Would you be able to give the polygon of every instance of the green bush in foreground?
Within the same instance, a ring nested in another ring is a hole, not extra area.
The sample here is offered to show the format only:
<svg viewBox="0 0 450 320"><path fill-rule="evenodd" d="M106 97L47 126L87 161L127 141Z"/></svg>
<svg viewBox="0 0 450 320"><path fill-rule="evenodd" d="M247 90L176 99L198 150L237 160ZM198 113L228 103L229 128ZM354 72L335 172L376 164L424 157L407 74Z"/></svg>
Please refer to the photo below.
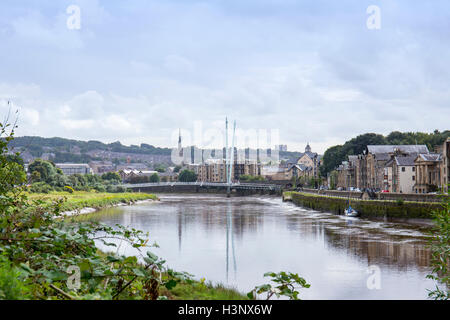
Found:
<svg viewBox="0 0 450 320"><path fill-rule="evenodd" d="M433 211L433 215L435 224L435 228L433 234L433 238L430 243L432 254L431 264L433 268L432 273L426 277L435 280L437 284L434 290L429 290L429 297L436 300L448 300L450 297L450 277L449 268L450 236L450 197L444 194L443 198L442 209Z"/></svg>
<svg viewBox="0 0 450 320"><path fill-rule="evenodd" d="M248 298L252 299L256 299L257 294L267 294L266 300L270 300L274 295L279 298L279 297L283 296L287 297L291 300L299 300L299 293L298 288L308 288L311 286L305 280L297 274L284 272L275 273L273 272L269 272L265 274L264 273L264 277L270 277L275 286L270 283L264 284L260 286L255 287L252 291L247 294Z"/></svg>
<svg viewBox="0 0 450 320"><path fill-rule="evenodd" d="M191 282L189 274L175 272L165 266L165 261L159 258L149 251L148 234L118 225L113 228L96 222L79 222L74 219L60 219L63 208L64 200L59 198L49 203L41 199L29 199L24 187L16 187L24 184L26 179L22 166L7 159L8 143L13 139L14 127L9 133L5 131L8 127L0 124L1 135L0 144L0 298L7 299L161 299L160 288L171 290L179 283ZM143 263L139 263L135 256L130 257L101 254L96 247L96 240L108 247L115 248L119 242L128 243L142 257Z"/></svg>

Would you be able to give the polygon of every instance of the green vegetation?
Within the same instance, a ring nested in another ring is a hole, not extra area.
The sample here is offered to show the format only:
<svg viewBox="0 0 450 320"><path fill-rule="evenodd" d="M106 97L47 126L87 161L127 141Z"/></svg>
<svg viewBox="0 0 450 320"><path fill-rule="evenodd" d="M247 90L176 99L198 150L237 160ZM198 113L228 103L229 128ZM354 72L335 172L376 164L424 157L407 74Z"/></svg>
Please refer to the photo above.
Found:
<svg viewBox="0 0 450 320"><path fill-rule="evenodd" d="M298 274L282 272L277 273L269 272L265 274L264 273L264 277L271 277L271 282L277 284L274 286L270 283L264 284L260 286L255 287L252 291L247 294L250 299L256 299L256 294L262 294L266 293L267 295L266 299L269 301L274 294L278 297L285 296L292 300L299 300L298 293L299 295L298 288L309 288L310 284L307 283L305 279L299 276Z"/></svg>
<svg viewBox="0 0 450 320"><path fill-rule="evenodd" d="M324 154L323 159L323 164L320 169L322 176L325 176L337 167L344 161L347 160L348 155L355 155L362 154L368 145L404 145L423 144L427 145L428 149L432 151L434 147L442 144L450 134L449 130L442 132L437 130L430 134L418 132L411 132L403 133L396 131L391 133L385 137L385 136L379 134L371 133L360 135L348 141L343 145L339 145L328 148Z"/></svg>
<svg viewBox="0 0 450 320"><path fill-rule="evenodd" d="M63 200L60 206L62 211L69 211L78 210L89 207L99 209L113 206L122 203L130 204L138 201L147 200L155 200L159 199L155 195L142 193L113 193L115 194L107 193L85 192L75 192L71 193L61 192L52 192L48 194L31 194L27 196L31 204L34 201L41 201L41 206L46 207L50 206L54 203Z"/></svg>
<svg viewBox="0 0 450 320"><path fill-rule="evenodd" d="M240 293L235 289L227 288L221 284L217 284L215 285L210 282L206 283L204 279L199 281L195 281L189 284L187 283L182 283L178 285L170 291L165 289L162 290L161 294L166 295L169 299L178 300L247 300L248 298L244 295Z"/></svg>
<svg viewBox="0 0 450 320"><path fill-rule="evenodd" d="M160 182L160 178L158 174L156 173L155 173L151 175L149 179L149 182L154 183L158 183Z"/></svg>
<svg viewBox="0 0 450 320"><path fill-rule="evenodd" d="M450 297L450 281L449 264L450 260L449 256L450 250L450 197L447 195L443 195L442 209L433 211L433 216L435 224L435 227L432 233L433 239L431 240L430 245L432 252L431 266L433 267L432 273L426 277L435 280L438 284L435 289L429 292L429 297L436 300L448 300Z"/></svg>
<svg viewBox="0 0 450 320"><path fill-rule="evenodd" d="M0 297L6 299L134 299L157 299L164 298L159 294L162 287L170 290L180 283L187 283L191 282L189 274L176 272L166 267L164 261L149 251L150 247L148 235L134 229L128 229L119 225L113 228L94 222L78 222L71 218L57 219L65 208L62 199L55 200L29 199L23 186L26 179L25 173L19 164L7 158L8 144L13 138L14 127L7 133L8 126L0 124L1 136L7 136L0 141ZM126 241L143 256L144 264L138 264L136 256L128 257L101 253L97 250L94 239L111 248L117 247L114 241ZM44 164L42 170L44 174L51 172L53 168ZM76 193L70 193L75 200ZM79 206L81 202L71 201Z"/></svg>
<svg viewBox="0 0 450 320"><path fill-rule="evenodd" d="M188 170L187 169L182 171L181 171L180 175L179 173L178 181L183 182L196 182L197 180L197 176L194 171Z"/></svg>
<svg viewBox="0 0 450 320"><path fill-rule="evenodd" d="M89 151L97 150L117 152L141 154L147 154L170 155L171 153L171 148L158 148L144 143L139 146L133 145L129 146L125 146L118 142L107 144L97 141L82 141L59 138L46 138L35 136L33 137L27 136L25 137L17 137L11 143L10 147L18 148L21 147L31 151L34 156L41 156L44 151L44 147L53 148L62 153L66 153L72 157L75 153L70 153L73 147L78 148L80 153L85 153Z"/></svg>
<svg viewBox="0 0 450 320"><path fill-rule="evenodd" d="M127 191L124 187L117 185L121 182L121 178L119 174L114 172L106 173L101 176L89 174L76 174L68 176L64 175L61 169L57 168L53 162L40 159L36 159L33 163L30 164L28 169L31 176L31 186L29 190L30 192L39 193L47 193L53 191L63 191L70 192L70 190L83 191L87 191L94 190L98 192L109 192L113 193L118 192L123 192Z"/></svg>
<svg viewBox="0 0 450 320"><path fill-rule="evenodd" d="M0 140L0 299L84 300L113 299L154 300L172 298L181 298L244 299L236 291L193 281L189 274L172 270L166 266L164 261L152 253L149 236L138 230L118 225L111 227L92 221L78 221L76 217L62 217L61 212L86 206L95 207L104 207L120 202L127 202L156 197L151 195L126 193L113 195L88 192L78 192L66 185L67 192L51 192L47 194L29 194L26 190L26 176L22 166L6 155L9 143L13 140L14 128L7 132L8 125L4 126L0 123L0 135L5 138ZM114 253L119 242L128 243L143 259L143 263L139 263L136 256L120 256ZM35 172L47 179L57 175L53 166L41 162L36 165ZM95 241L99 241L111 249L111 253L100 252L96 247ZM41 181L42 187L49 186L46 182Z"/></svg>
<svg viewBox="0 0 450 320"><path fill-rule="evenodd" d="M260 176L245 175L241 175L239 178L240 181L246 182L250 182L265 181L264 177Z"/></svg>

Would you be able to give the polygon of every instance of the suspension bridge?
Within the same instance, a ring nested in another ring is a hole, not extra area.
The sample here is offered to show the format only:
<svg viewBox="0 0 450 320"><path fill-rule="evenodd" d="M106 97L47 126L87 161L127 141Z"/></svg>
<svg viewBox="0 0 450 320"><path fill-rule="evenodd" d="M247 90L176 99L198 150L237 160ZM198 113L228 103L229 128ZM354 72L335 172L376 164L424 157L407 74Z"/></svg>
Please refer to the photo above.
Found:
<svg viewBox="0 0 450 320"><path fill-rule="evenodd" d="M274 184L250 183L225 183L203 182L161 182L159 183L126 184L121 185L124 187L139 192L196 192L222 192L242 194L281 194L282 186Z"/></svg>

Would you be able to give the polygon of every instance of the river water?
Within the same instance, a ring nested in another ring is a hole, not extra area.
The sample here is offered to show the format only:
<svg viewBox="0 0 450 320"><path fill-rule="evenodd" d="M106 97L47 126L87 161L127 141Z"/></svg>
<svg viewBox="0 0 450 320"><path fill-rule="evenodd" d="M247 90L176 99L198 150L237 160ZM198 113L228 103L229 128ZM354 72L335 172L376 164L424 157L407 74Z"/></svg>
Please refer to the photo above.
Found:
<svg viewBox="0 0 450 320"><path fill-rule="evenodd" d="M177 270L190 272L197 279L203 278L235 288L246 293L256 286L268 282L262 275L269 271L288 271L296 273L305 278L311 287L300 291L301 299L427 299L427 289L433 289L434 282L425 278L430 271L430 252L427 246L427 233L429 225L422 223L392 222L343 217L302 208L288 202L282 202L279 197L263 196L235 197L228 199L224 195L187 194L162 194L159 202L107 209L95 214L96 219L108 225L120 224L150 232L150 242L156 241L160 247L151 250L167 260L167 264ZM121 244L120 253L129 255L134 254L134 250Z"/></svg>

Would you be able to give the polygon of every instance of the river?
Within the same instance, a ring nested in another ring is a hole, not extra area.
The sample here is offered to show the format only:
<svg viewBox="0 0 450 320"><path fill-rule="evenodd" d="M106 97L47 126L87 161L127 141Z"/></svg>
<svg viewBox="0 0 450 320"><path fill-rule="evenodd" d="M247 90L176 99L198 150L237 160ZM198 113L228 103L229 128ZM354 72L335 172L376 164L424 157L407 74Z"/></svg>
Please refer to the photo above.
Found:
<svg viewBox="0 0 450 320"><path fill-rule="evenodd" d="M177 270L190 272L197 279L202 278L247 292L256 286L268 282L262 275L269 271L288 271L296 273L305 278L311 287L300 291L301 299L427 299L427 289L433 289L434 282L425 278L430 271L430 252L427 246L427 234L430 224L398 222L349 218L298 207L291 203L282 201L279 197L263 196L235 197L228 199L222 195L196 194L161 194L159 202L107 209L95 214L96 219L108 225L120 224L150 232L150 242L156 241L160 247L151 250L167 260L167 264ZM133 254L132 248L121 245L120 254Z"/></svg>

